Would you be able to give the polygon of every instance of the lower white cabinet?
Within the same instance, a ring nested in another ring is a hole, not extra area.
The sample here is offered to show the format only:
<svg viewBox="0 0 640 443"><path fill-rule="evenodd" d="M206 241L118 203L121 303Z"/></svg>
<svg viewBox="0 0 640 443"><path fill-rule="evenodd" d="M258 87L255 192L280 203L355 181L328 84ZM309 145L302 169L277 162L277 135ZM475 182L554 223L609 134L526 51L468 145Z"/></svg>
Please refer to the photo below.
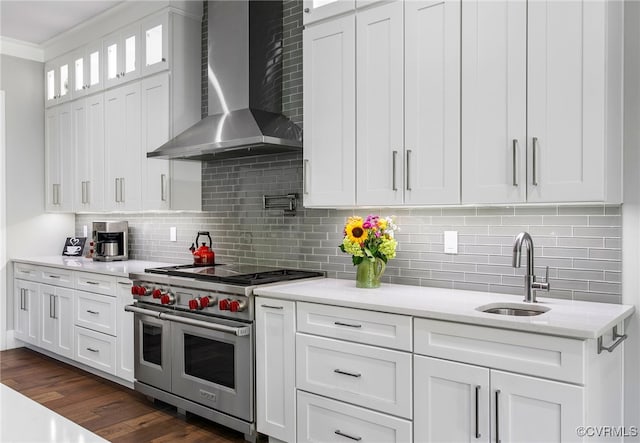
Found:
<svg viewBox="0 0 640 443"><path fill-rule="evenodd" d="M73 332L73 290L66 288L47 285L39 285L39 291L40 311L39 316L40 320L39 331L40 329L39 346L50 351L68 358L72 358L73 354L73 341L74 337Z"/></svg>
<svg viewBox="0 0 640 443"><path fill-rule="evenodd" d="M117 307L116 298L104 295L81 291L76 291L75 316L75 324L79 326L114 336L116 335L116 325Z"/></svg>
<svg viewBox="0 0 640 443"><path fill-rule="evenodd" d="M295 417L295 302L256 297L256 377L257 431L286 442L294 442L296 438Z"/></svg>
<svg viewBox="0 0 640 443"><path fill-rule="evenodd" d="M116 306L117 320L116 324L117 330L116 348L117 352L116 359L116 375L121 378L130 382L134 382L134 322L133 313L129 312L125 312L124 307L133 303L133 297L131 293L132 282L129 279L119 278L117 280L116 294L117 300Z"/></svg>
<svg viewBox="0 0 640 443"><path fill-rule="evenodd" d="M116 375L116 338L114 337L77 326L75 326L75 343L74 360L112 375Z"/></svg>
<svg viewBox="0 0 640 443"><path fill-rule="evenodd" d="M33 282L19 279L14 279L14 332L15 338L27 343L37 345L39 338L39 313L38 284Z"/></svg>

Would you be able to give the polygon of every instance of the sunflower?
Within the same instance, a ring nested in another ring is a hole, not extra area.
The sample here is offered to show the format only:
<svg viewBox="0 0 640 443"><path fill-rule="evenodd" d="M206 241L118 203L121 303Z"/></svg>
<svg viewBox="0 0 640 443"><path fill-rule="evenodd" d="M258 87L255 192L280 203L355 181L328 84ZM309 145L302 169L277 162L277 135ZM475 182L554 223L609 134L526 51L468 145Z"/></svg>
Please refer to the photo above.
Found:
<svg viewBox="0 0 640 443"><path fill-rule="evenodd" d="M345 234L349 239L351 241L355 243L362 244L366 240L368 236L367 231L363 227L363 220L358 217L350 218L345 228Z"/></svg>

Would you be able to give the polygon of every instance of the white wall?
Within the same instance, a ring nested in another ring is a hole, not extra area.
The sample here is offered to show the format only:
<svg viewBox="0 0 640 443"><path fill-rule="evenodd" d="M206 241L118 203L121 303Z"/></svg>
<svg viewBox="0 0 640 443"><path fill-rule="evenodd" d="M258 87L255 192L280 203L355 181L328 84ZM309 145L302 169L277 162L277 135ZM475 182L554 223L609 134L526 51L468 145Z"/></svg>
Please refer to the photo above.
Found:
<svg viewBox="0 0 640 443"><path fill-rule="evenodd" d="M636 306L636 312L627 325L628 338L625 344L625 422L627 427L633 426L640 427L640 312L640 231L640 157L640 27L640 2L633 0L626 0L625 5L625 52L624 89L625 93L624 116L624 155L623 238L623 281L622 292L624 304L632 304Z"/></svg>
<svg viewBox="0 0 640 443"><path fill-rule="evenodd" d="M8 262L11 258L38 255L60 255L65 238L74 234L74 214L44 214L44 88L43 63L6 55L0 55L0 88L5 94L5 146L0 152L6 167L2 183L7 197L1 210L5 213L6 240L0 246L5 248L3 258L1 253L0 272L6 273L6 286L0 286L0 313L6 326L0 332L4 340L0 344L0 349L12 346L13 312L13 301L12 268Z"/></svg>

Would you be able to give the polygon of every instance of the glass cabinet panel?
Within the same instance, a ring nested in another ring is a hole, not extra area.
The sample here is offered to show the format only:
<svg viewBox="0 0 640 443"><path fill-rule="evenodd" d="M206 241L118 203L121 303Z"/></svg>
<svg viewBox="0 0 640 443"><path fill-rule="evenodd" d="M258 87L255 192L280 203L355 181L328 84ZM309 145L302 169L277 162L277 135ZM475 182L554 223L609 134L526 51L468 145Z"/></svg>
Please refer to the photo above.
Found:
<svg viewBox="0 0 640 443"><path fill-rule="evenodd" d="M146 52L146 66L148 66L161 62L163 57L162 55L163 37L163 25L158 25L146 31L146 40L145 44Z"/></svg>
<svg viewBox="0 0 640 443"><path fill-rule="evenodd" d="M136 36L129 36L125 41L125 73L133 72L136 68Z"/></svg>
<svg viewBox="0 0 640 443"><path fill-rule="evenodd" d="M117 43L115 43L107 47L107 78L112 79L116 78L117 74Z"/></svg>
<svg viewBox="0 0 640 443"><path fill-rule="evenodd" d="M74 73L75 78L74 85L74 91L79 91L83 89L84 85L84 57L79 57L81 58L76 59L74 63L75 68Z"/></svg>
<svg viewBox="0 0 640 443"><path fill-rule="evenodd" d="M89 54L89 85L93 86L100 83L100 51L95 51Z"/></svg>
<svg viewBox="0 0 640 443"><path fill-rule="evenodd" d="M67 95L68 93L68 83L69 77L68 64L63 64L65 65L60 66L60 96L63 97Z"/></svg>
<svg viewBox="0 0 640 443"><path fill-rule="evenodd" d="M48 71L47 72L47 100L53 100L55 97L55 70L53 69Z"/></svg>

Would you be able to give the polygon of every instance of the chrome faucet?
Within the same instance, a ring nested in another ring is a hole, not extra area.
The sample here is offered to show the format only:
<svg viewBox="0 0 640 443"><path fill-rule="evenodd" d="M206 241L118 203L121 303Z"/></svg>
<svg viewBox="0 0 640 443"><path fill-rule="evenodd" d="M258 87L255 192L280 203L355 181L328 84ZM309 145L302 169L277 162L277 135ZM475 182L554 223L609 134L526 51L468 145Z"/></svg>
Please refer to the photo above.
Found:
<svg viewBox="0 0 640 443"><path fill-rule="evenodd" d="M524 279L524 302L532 303L536 302L535 290L544 290L549 291L550 287L549 280L549 269L547 265L546 270L544 282L538 282L534 273L534 248L531 236L526 232L522 232L517 235L513 248L512 266L518 269L521 265L521 254L523 243L527 253L527 267Z"/></svg>

